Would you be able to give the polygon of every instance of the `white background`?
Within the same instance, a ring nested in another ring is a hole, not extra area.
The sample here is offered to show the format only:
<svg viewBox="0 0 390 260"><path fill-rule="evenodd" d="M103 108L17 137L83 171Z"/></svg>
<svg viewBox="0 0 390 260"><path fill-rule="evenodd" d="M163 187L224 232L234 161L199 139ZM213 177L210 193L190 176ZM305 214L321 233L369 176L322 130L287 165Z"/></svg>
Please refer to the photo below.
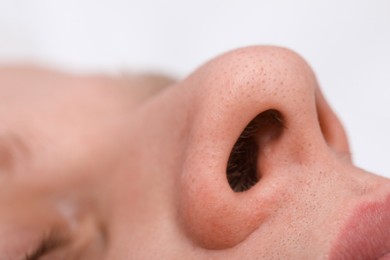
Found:
<svg viewBox="0 0 390 260"><path fill-rule="evenodd" d="M91 71L112 72L132 69L147 70L152 69L182 77L207 60L223 52L238 47L256 44L273 44L285 46L295 50L305 57L315 70L326 96L342 120L349 134L355 162L363 168L390 177L390 160L389 156L390 136L390 0L328 0L312 1L297 0L293 1L283 0L264 1L200 0L195 1L175 0L168 1L132 0L0 0L0 63L19 62L34 62L75 71Z"/></svg>

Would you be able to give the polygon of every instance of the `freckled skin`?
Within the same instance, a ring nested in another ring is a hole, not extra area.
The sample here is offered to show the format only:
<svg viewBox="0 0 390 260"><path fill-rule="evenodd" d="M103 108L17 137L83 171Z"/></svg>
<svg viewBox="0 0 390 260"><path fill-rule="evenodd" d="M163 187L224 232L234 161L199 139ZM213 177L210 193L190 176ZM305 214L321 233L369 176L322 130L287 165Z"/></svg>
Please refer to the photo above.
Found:
<svg viewBox="0 0 390 260"><path fill-rule="evenodd" d="M304 60L292 51L278 47L260 46L239 49L222 55L205 64L182 81L175 83L168 80L130 77L126 78L102 76L74 76L33 68L4 68L0 70L0 196L0 259L19 259L38 243L37 238L53 226L67 237L67 243L48 253L47 257L66 256L70 259L360 259L350 248L366 248L371 253L364 258L374 259L390 251L390 245L383 243L373 247L353 236L354 228L363 214L367 223L381 223L375 230L390 222L387 212L390 208L390 181L353 166L349 153L348 141L342 126L322 95L313 72ZM262 144L258 154L257 167L261 173L260 180L246 192L234 192L227 181L226 168L233 146L248 123L259 114L270 109L278 110L283 117L284 127L279 135L269 142L266 136L259 136ZM371 232L371 228L358 228L360 238ZM380 236L385 240L390 238L386 231ZM341 243L346 237L349 243Z"/></svg>

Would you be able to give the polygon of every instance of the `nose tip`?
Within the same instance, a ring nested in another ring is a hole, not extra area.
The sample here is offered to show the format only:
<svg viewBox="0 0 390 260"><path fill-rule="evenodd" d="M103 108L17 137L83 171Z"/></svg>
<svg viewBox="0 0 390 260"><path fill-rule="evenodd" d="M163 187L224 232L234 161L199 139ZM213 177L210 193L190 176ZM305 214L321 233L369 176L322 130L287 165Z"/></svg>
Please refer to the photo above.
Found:
<svg viewBox="0 0 390 260"><path fill-rule="evenodd" d="M202 67L184 82L192 87L195 101L181 180L180 212L187 232L197 243L207 248L225 248L234 246L245 239L267 219L280 206L284 183L276 176L281 176L280 172L288 173L290 167L295 168L310 165L317 165L324 161L328 163L332 160L334 151L346 151L348 147L342 128L334 115L327 115L331 111L319 92L314 74L304 60L292 51L275 47L251 47L234 51L217 58ZM226 173L230 156L240 136L253 119L261 117L255 141L260 146L256 156L255 168L261 171L261 179L253 188L241 193L234 192L229 185ZM283 127L268 127L279 120ZM270 111L278 116L269 118ZM280 132L273 136L275 130Z"/></svg>
<svg viewBox="0 0 390 260"><path fill-rule="evenodd" d="M315 140L325 141L326 146L330 146L338 152L347 153L349 149L346 137L341 125L325 100L319 88L314 74L306 62L294 52L283 48L273 47L251 47L233 51L215 59L204 66L189 79L195 81L197 101L196 112L193 118L192 132L197 134L193 138L201 136L204 141L206 137L215 140L227 139L227 144L231 147L245 128L255 117L268 110L278 111L284 119L283 123L293 137L291 140L298 139L298 146L307 146ZM303 149L294 149L294 154L299 153Z"/></svg>

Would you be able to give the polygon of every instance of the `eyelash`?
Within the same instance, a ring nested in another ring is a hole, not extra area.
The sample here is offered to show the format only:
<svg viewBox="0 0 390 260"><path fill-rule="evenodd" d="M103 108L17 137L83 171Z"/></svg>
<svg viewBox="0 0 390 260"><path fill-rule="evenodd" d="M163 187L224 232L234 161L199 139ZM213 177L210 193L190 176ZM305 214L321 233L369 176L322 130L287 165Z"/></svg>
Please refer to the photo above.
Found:
<svg viewBox="0 0 390 260"><path fill-rule="evenodd" d="M24 260L39 260L39 258L57 248L63 243L55 233L51 230L48 234L44 236L40 243L38 245L33 251L26 254Z"/></svg>

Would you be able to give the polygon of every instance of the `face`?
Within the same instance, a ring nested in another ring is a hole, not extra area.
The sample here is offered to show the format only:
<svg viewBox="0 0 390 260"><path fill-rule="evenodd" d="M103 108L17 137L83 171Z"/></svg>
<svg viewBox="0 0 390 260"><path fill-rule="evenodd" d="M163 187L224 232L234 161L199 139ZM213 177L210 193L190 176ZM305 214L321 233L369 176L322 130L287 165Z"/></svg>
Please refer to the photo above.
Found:
<svg viewBox="0 0 390 260"><path fill-rule="evenodd" d="M385 259L390 250L390 181L354 167L351 161L347 139L341 124L326 102L308 65L296 53L276 47L250 47L228 53L214 59L185 79L166 88L161 88L158 80L96 76L73 76L29 68L3 68L0 75L0 259L276 259Z"/></svg>

